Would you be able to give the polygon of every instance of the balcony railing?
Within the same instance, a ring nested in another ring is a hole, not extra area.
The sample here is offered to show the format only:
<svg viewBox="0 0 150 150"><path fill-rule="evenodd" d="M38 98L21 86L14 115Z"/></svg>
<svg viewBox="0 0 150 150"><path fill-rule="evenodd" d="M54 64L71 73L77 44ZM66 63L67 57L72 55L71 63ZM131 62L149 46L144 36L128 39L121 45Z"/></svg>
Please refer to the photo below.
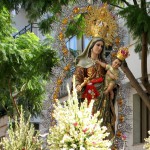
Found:
<svg viewBox="0 0 150 150"><path fill-rule="evenodd" d="M27 32L28 31L33 32L34 27L35 28L39 28L37 23L34 23L30 24L26 26L21 30L13 35L14 38L18 37L18 36L23 34Z"/></svg>

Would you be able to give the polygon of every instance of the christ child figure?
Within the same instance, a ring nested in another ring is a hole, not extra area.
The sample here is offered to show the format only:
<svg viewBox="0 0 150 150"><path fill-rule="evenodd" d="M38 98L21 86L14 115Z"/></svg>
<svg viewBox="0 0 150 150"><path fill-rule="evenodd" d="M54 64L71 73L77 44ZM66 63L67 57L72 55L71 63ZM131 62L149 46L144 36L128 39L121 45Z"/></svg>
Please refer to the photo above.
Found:
<svg viewBox="0 0 150 150"><path fill-rule="evenodd" d="M103 63L105 62L97 61L102 67L104 67L107 71L105 77L105 87L104 94L106 95L110 94L110 98L111 100L114 99L114 94L113 90L115 86L116 82L117 78L118 80L119 72L119 67L121 66L122 62L122 61L117 58L115 59L114 59L111 65L109 64Z"/></svg>

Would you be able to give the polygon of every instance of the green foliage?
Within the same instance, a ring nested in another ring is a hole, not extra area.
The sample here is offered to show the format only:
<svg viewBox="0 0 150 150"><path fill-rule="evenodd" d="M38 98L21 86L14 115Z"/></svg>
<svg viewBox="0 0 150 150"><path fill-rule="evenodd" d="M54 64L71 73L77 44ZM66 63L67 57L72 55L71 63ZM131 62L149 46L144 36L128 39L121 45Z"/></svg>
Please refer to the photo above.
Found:
<svg viewBox="0 0 150 150"><path fill-rule="evenodd" d="M130 6L129 6L120 11L120 15L122 15L126 20L126 24L130 31L136 39L138 37L140 38L142 34L142 33L147 32L148 34L148 40L149 38L148 42L150 42L150 29L149 31L150 23L150 17L145 10L145 9L140 8L137 6L132 6L134 5Z"/></svg>
<svg viewBox="0 0 150 150"><path fill-rule="evenodd" d="M85 27L84 18L84 14L81 14L77 15L77 16L73 18L69 24L65 34L66 36L67 37L76 35L78 38L82 38L80 37L85 33L83 32Z"/></svg>
<svg viewBox="0 0 150 150"><path fill-rule="evenodd" d="M124 1L122 0L100 0L104 3L107 3L111 5L112 6L114 6L118 8L123 9L125 5ZM127 2L126 3L127 5L131 5Z"/></svg>
<svg viewBox="0 0 150 150"><path fill-rule="evenodd" d="M51 74L51 70L53 66L57 64L58 61L56 51L51 48L52 39L49 35L44 41L40 41L38 37L34 34L29 32L20 36L15 39L11 36L13 30L10 24L12 21L6 22L2 22L10 17L8 12L5 8L1 10L1 14L8 14L0 17L4 20L0 20L1 27L3 30L2 35L0 35L0 71L1 69L0 76L0 109L1 115L7 114L12 115L16 112L12 102L16 102L17 106L18 107L22 105L27 114L31 113L32 115L36 115L41 111L42 107L42 101L44 100L45 90L44 88L46 81ZM8 34L5 34L5 30L6 32ZM7 28L6 30L5 25Z"/></svg>
<svg viewBox="0 0 150 150"><path fill-rule="evenodd" d="M8 47L4 47L7 45L4 45L3 51L0 51L1 53L0 70L1 68L0 79L1 84L0 87L3 91L3 92L0 96L0 101L3 101L3 105L9 110L7 104L9 100L11 105L11 101L12 97L11 97L6 96L12 92L12 95L16 98L18 105L22 104L24 109L28 111L28 110L34 115L40 112L41 108L42 102L45 90L44 89L45 82L51 72L51 68L57 63L56 53L53 49L52 51L51 48L46 42L42 43L38 41L40 40L32 33L29 33L22 35L11 43ZM2 99L5 97L5 100Z"/></svg>
<svg viewBox="0 0 150 150"><path fill-rule="evenodd" d="M32 23L37 21L37 19L41 19L42 21L40 23L40 27L43 33L47 33L51 31L51 23L55 21L56 21L57 16L62 10L62 6L67 5L70 3L73 3L77 0L31 0L15 0L11 1L1 0L1 5L4 6L10 10L16 9L14 10L18 11L19 5L23 8L24 8L27 13L27 17L28 17L30 22L32 22ZM43 21L43 15L47 14L45 13L51 14L46 20L44 19Z"/></svg>
<svg viewBox="0 0 150 150"><path fill-rule="evenodd" d="M107 3L118 4L118 5L124 2L121 0L102 0L102 2Z"/></svg>
<svg viewBox="0 0 150 150"><path fill-rule="evenodd" d="M39 22L39 28L41 29L42 33L46 33L50 31L51 31L52 27L51 29L51 25L56 19L56 17L54 16L49 16L45 19L41 20L41 22Z"/></svg>
<svg viewBox="0 0 150 150"><path fill-rule="evenodd" d="M10 15L8 11L5 7L2 7L0 10L0 32L1 30L0 35L0 40L4 40L4 37L12 36L11 35L15 30L16 29L12 28L11 23L11 19Z"/></svg>
<svg viewBox="0 0 150 150"><path fill-rule="evenodd" d="M63 5L67 5L70 1L71 0L50 0L52 1L46 0L38 0L34 1L28 0L22 0L23 4L23 6L27 12L28 13L28 17L33 20L35 20L42 16L44 14L48 12L52 12L50 13L55 14L61 12L61 8L62 10L61 6ZM73 0L71 1L76 1L74 0Z"/></svg>
<svg viewBox="0 0 150 150"><path fill-rule="evenodd" d="M139 44L136 44L135 49L134 49L136 53L140 52L142 50L142 46L141 43L137 43Z"/></svg>
<svg viewBox="0 0 150 150"><path fill-rule="evenodd" d="M26 121L25 122L24 115L24 114L22 110L21 109L21 114L20 118L16 118L15 121L16 122L10 121L10 127L7 132L8 132L8 137L3 138L1 143L0 144L3 146L4 150L35 150L40 149L42 143L39 139L39 133L37 132L35 132L35 130L32 124L30 124L30 116L29 119ZM13 125L14 123L14 127Z"/></svg>

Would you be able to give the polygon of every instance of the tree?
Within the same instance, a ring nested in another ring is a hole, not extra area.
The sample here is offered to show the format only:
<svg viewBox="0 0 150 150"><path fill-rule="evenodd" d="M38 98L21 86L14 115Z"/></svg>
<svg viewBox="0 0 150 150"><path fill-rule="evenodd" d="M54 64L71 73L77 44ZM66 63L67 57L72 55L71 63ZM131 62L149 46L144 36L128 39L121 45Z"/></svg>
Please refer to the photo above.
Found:
<svg viewBox="0 0 150 150"><path fill-rule="evenodd" d="M150 22L150 18L149 14L150 12L149 7L150 3L146 0L134 0L129 2L126 0L102 0L102 2L106 2L111 5L119 8L119 11L118 9L120 15L125 18L126 22L127 25L134 38L136 38L138 42L137 47L136 45L135 51L137 52L141 51L141 67L142 73L141 71L142 76L141 81L142 81L142 85L139 84L137 80L134 76L131 71L128 67L128 65L125 61L122 66L122 69L130 81L131 85L134 87L141 98L148 108L150 111L150 103L149 99L150 91L150 84L148 79L147 64L148 45L150 42L150 28L149 30ZM8 1L10 2L5 5L9 8L15 8L19 4L23 3L23 6L30 16L29 16L31 20L38 19L35 17L41 18L41 17L45 12L49 12L52 14L46 19L41 21L40 26L41 24L41 29L43 28L45 32L49 30L50 30L50 26L53 21L57 20L57 16L60 12L62 7L60 6L64 5L68 5L69 1L58 1L57 6L51 1L49 4L48 1L40 1L36 2L37 8L41 7L40 8L40 15L34 16L35 12L36 12L36 8L32 10L32 7L28 7L36 3L29 0L25 1L23 0L19 0L21 1ZM74 35L73 34L74 29L78 31L78 28L74 28L72 24L72 30L69 30L70 35ZM144 86L145 90L143 90L142 86ZM98 0L93 0L93 2L97 1ZM77 18L81 20L81 17ZM77 21L75 21L76 25ZM2 1L5 2L4 0ZM70 1L73 2L75 1Z"/></svg>
<svg viewBox="0 0 150 150"><path fill-rule="evenodd" d="M20 36L15 39L12 37L13 29L11 23L11 19L10 14L6 8L2 7L0 10L0 50L0 71L1 69L0 76L0 108L1 116L6 114L12 117L16 113L20 116L20 106L22 105L25 111L27 116L31 113L33 115L39 114L42 109L42 101L44 100L45 92L44 86L50 75L52 67L57 64L58 61L56 51L51 48L52 38L48 36L43 42L34 34L29 32Z"/></svg>

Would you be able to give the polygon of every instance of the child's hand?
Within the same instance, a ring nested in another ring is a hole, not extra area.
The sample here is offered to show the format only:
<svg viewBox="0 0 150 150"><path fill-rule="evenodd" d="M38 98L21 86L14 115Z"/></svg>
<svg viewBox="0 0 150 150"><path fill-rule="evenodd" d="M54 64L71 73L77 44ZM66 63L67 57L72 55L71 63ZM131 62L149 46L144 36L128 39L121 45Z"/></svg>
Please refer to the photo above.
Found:
<svg viewBox="0 0 150 150"><path fill-rule="evenodd" d="M96 63L101 64L101 61L100 60L96 60Z"/></svg>
<svg viewBox="0 0 150 150"><path fill-rule="evenodd" d="M99 60L97 60L96 63L98 63L100 65L104 68L106 68L106 63L103 62Z"/></svg>

